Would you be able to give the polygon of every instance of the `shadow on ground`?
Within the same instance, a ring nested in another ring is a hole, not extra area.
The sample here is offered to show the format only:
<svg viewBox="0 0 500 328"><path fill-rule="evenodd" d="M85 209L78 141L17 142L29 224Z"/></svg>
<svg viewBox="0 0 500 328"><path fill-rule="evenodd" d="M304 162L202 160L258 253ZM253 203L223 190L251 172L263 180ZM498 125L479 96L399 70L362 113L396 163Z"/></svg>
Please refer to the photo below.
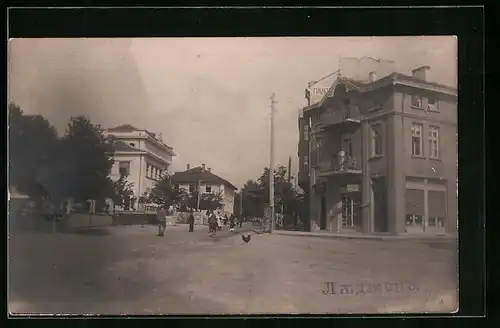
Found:
<svg viewBox="0 0 500 328"><path fill-rule="evenodd" d="M107 234L101 230L73 234L19 233L11 236L9 242L9 301L19 301L27 305L17 311L29 312L56 313L64 312L78 313L88 311L96 304L108 304L119 303L125 299L139 302L145 295L149 295L157 285L155 280L150 276L147 270L142 270L140 264L141 253L133 251L134 246L121 238ZM116 265L124 261L131 264L127 272L112 270Z"/></svg>

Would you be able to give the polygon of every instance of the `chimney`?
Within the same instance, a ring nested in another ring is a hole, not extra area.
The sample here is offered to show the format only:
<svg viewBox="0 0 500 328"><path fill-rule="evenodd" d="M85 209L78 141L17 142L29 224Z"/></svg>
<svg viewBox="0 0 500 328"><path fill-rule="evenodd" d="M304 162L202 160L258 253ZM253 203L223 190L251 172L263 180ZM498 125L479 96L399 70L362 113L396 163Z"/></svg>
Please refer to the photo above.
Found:
<svg viewBox="0 0 500 328"><path fill-rule="evenodd" d="M186 164L186 170L190 170L190 164Z"/></svg>
<svg viewBox="0 0 500 328"><path fill-rule="evenodd" d="M377 78L376 73L374 72L370 72L368 76L369 83L370 82L374 82Z"/></svg>
<svg viewBox="0 0 500 328"><path fill-rule="evenodd" d="M412 70L412 76L415 78L425 81L427 80L427 73L430 69L430 66L425 65Z"/></svg>
<svg viewBox="0 0 500 328"><path fill-rule="evenodd" d="M205 165L203 162L202 166L202 170L205 171L206 166Z"/></svg>
<svg viewBox="0 0 500 328"><path fill-rule="evenodd" d="M211 172L211 168L208 168L207 171L210 172Z"/></svg>

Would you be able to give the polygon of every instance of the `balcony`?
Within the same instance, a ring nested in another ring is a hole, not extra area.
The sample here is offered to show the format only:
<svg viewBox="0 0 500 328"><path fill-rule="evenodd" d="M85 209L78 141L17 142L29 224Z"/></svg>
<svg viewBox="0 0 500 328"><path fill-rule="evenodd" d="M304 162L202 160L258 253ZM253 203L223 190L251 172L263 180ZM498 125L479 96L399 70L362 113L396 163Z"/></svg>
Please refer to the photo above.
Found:
<svg viewBox="0 0 500 328"><path fill-rule="evenodd" d="M353 156L347 155L342 156L341 154L332 156L331 160L323 160L319 162L318 169L318 176L323 177L337 175L349 175L353 176L360 175L362 172L360 164Z"/></svg>
<svg viewBox="0 0 500 328"><path fill-rule="evenodd" d="M351 115L358 112L353 108L346 108L342 110L332 111L328 111L321 114L319 118L319 122L315 126L314 132L321 132L330 128L335 127L347 130L351 130L356 128L360 125L360 120L355 118Z"/></svg>

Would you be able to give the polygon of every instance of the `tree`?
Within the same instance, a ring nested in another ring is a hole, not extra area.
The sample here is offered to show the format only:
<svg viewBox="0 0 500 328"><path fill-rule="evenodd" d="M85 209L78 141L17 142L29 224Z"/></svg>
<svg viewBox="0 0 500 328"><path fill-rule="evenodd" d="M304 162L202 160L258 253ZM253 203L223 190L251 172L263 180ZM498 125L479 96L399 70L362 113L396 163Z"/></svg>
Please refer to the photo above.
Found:
<svg viewBox="0 0 500 328"><path fill-rule="evenodd" d="M56 131L44 117L40 115L25 115L19 106L11 102L8 107L9 141L8 148L9 158L9 185L14 187L21 192L27 194L34 199L38 199L52 195L53 196L60 185L59 180L54 180L57 175L57 156L58 136Z"/></svg>
<svg viewBox="0 0 500 328"><path fill-rule="evenodd" d="M148 200L152 203L162 206L181 205L186 201L187 197L186 192L182 189L177 189L173 186L170 174L165 174L160 180L156 182L153 188L148 197Z"/></svg>
<svg viewBox="0 0 500 328"><path fill-rule="evenodd" d="M223 197L222 193L203 193L200 195L199 210L215 210L221 207L223 203ZM187 204L187 207L194 209L196 209L198 204L198 191L193 191L195 192L190 193Z"/></svg>
<svg viewBox="0 0 500 328"><path fill-rule="evenodd" d="M292 183L288 181L287 168L281 165L274 171L274 185L275 207L276 212L286 214L292 215L296 214L297 200L297 192ZM265 168L263 173L258 180L260 188L263 192L265 198L269 199L269 168Z"/></svg>
<svg viewBox="0 0 500 328"><path fill-rule="evenodd" d="M61 162L61 166L60 175L67 187L66 194L71 196L78 201L84 201L88 199L103 199L107 197L111 197L115 194L113 183L108 177L114 162L112 155L113 151L112 144L105 139L103 132L99 125L92 124L90 120L84 116L72 117L69 124L65 135L61 140L59 150Z"/></svg>
<svg viewBox="0 0 500 328"><path fill-rule="evenodd" d="M265 198L264 192L258 182L252 180L248 180L243 187L241 192L243 212L243 216L248 217L262 217L264 212L264 203L265 205L264 196Z"/></svg>
<svg viewBox="0 0 500 328"><path fill-rule="evenodd" d="M133 197L133 188L134 184L127 181L127 180L126 176L122 175L121 175L119 179L114 182L113 181L114 192L113 196L111 198L113 199L113 203L118 206L124 207L126 204L126 200L129 200L132 195Z"/></svg>

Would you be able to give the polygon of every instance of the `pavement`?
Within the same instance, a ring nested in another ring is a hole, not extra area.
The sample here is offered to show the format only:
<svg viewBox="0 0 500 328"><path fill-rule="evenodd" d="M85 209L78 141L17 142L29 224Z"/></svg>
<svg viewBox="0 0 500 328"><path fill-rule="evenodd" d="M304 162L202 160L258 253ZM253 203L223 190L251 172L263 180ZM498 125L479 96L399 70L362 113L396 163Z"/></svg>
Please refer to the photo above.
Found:
<svg viewBox="0 0 500 328"><path fill-rule="evenodd" d="M413 235L405 234L398 235L378 234L343 232L335 233L323 231L313 232L295 231L275 230L273 234L292 236L312 237L325 238L359 239L380 240L406 240L410 239L415 240L444 240L457 241L457 237L451 234L417 234Z"/></svg>
<svg viewBox="0 0 500 328"><path fill-rule="evenodd" d="M157 227L147 225L115 227L77 234L23 233L9 237L9 309L10 313L109 314L196 314L200 315L215 314L344 313L453 312L458 308L457 281L457 243L410 240L395 240L391 241L308 238L252 233L252 240L247 244L243 243L239 232L219 231L216 237L210 237L205 226L195 226L195 232L189 233L186 225L168 227L164 237L155 236ZM248 223L243 230L253 229Z"/></svg>

